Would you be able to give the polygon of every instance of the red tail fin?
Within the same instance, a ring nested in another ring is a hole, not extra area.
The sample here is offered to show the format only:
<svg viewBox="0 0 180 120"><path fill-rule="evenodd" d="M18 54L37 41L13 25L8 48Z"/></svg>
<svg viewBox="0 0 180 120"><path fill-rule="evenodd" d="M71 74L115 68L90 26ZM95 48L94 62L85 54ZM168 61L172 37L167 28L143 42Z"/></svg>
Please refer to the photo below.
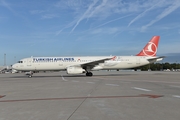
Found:
<svg viewBox="0 0 180 120"><path fill-rule="evenodd" d="M146 45L140 53L135 56L156 56L158 45L160 37L161 36L154 36Z"/></svg>

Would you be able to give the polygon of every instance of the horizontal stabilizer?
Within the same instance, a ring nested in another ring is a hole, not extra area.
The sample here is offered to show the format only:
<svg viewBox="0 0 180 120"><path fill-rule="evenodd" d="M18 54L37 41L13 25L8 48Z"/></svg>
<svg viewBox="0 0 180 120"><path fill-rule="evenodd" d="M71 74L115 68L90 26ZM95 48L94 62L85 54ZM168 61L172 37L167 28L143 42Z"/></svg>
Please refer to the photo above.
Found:
<svg viewBox="0 0 180 120"><path fill-rule="evenodd" d="M161 61L164 57L165 59L165 56L161 56L159 57L158 57L147 59L149 62L154 62Z"/></svg>

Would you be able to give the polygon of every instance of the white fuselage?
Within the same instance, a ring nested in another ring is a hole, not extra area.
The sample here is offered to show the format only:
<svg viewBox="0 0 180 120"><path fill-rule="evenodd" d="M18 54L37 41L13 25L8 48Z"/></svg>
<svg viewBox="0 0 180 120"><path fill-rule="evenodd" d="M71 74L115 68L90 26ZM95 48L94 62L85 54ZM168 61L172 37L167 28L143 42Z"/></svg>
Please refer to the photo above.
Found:
<svg viewBox="0 0 180 120"><path fill-rule="evenodd" d="M68 67L73 66L79 66L82 64L83 64L95 61L100 59L107 58L112 58L112 56L97 56L92 57L36 57L26 58L21 60L17 63L13 65L13 68L17 70L26 71L47 71L62 70L66 70ZM150 63L158 61L156 60L150 61L147 59L152 59L157 57L141 56L116 56L116 58L115 59L107 60L102 63L100 63L92 68L91 67L90 71L95 70L103 70L124 69L133 68L149 64Z"/></svg>

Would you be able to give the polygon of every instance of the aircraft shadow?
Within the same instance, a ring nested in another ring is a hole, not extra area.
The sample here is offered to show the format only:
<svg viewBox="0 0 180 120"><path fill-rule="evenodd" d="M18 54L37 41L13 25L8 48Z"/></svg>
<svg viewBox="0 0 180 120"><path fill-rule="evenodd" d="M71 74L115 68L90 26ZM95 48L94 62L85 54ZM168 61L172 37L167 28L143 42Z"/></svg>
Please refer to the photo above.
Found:
<svg viewBox="0 0 180 120"><path fill-rule="evenodd" d="M69 76L69 78L74 77L78 78L76 77L85 77L92 78L98 76L98 77L102 76L100 77L107 76L111 76L109 77L113 76L111 77L116 76L120 76L118 77L123 76L127 76L136 75L134 74L107 74L103 75L105 74L93 75L92 77L84 75L48 75L50 76L42 75L37 75L35 74L31 77L34 78L51 78L49 77L57 78L61 78L62 76L68 78ZM9 78L28 78L28 76L24 75L22 76L13 76ZM29 79L31 79L30 77Z"/></svg>

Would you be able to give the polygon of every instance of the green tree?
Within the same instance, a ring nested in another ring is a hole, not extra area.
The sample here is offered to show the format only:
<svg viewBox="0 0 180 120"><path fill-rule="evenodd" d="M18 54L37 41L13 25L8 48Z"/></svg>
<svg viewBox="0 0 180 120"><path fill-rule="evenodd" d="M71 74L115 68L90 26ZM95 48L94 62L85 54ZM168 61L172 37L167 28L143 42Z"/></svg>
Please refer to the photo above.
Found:
<svg viewBox="0 0 180 120"><path fill-rule="evenodd" d="M180 64L178 63L173 63L171 64L167 62L165 63L152 63L148 65L143 66L135 68L136 70L139 69L142 71L148 71L150 69L153 71L160 71L166 69L171 69L169 70L174 69L180 69Z"/></svg>

